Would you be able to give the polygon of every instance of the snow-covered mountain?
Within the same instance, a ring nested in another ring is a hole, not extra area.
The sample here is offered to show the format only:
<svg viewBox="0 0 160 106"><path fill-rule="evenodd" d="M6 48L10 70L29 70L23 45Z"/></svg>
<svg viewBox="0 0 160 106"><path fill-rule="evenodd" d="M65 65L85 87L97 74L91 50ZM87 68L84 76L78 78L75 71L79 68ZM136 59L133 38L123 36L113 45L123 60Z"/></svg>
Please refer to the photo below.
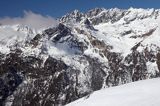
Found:
<svg viewBox="0 0 160 106"><path fill-rule="evenodd" d="M84 13L82 13L76 10L66 15L59 19L59 24L55 27L48 28L44 30L38 31L22 25L6 26L0 26L0 51L1 49L0 58L0 103L4 105L11 105L15 106L24 105L46 106L55 105L64 105L89 94L94 91L113 86L115 86L131 82L158 77L160 76L160 23L160 10L156 9L137 9L131 8L127 10L117 9L118 8L112 9L97 8Z"/></svg>
<svg viewBox="0 0 160 106"><path fill-rule="evenodd" d="M154 78L156 79L152 79L143 81L139 81L123 85L109 88L97 91L92 93L92 94L71 103L65 106L159 106L160 102L160 98L159 97L160 93L159 88L160 90L160 79L158 78Z"/></svg>

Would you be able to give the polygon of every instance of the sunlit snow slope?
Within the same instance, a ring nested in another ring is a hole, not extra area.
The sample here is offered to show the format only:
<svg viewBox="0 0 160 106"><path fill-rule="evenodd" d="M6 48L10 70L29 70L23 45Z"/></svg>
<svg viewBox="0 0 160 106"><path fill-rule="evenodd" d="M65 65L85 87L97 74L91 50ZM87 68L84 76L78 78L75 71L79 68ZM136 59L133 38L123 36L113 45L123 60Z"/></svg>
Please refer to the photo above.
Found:
<svg viewBox="0 0 160 106"><path fill-rule="evenodd" d="M85 97L81 99L67 105L68 106L159 106L160 104L160 84L160 78L155 78L157 79L154 79L142 81L135 82L119 86L115 87L113 87L105 89L98 91L95 92L88 97Z"/></svg>

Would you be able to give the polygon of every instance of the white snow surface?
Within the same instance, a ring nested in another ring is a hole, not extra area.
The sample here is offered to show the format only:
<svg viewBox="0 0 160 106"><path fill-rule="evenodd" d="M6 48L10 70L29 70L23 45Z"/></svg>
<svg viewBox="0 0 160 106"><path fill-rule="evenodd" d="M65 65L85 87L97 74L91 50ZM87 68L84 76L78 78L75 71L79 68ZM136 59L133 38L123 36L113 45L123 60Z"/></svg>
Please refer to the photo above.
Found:
<svg viewBox="0 0 160 106"><path fill-rule="evenodd" d="M16 44L16 43L20 43L21 45L22 47L24 43L24 42L29 39L31 39L36 35L36 31L35 33L34 29L30 29L29 27L24 25L25 26L21 25L3 25L5 26L0 26L0 49L1 53L2 53L6 54L10 52L10 47Z"/></svg>
<svg viewBox="0 0 160 106"><path fill-rule="evenodd" d="M103 89L98 91L93 92L90 96L82 98L67 105L65 106L160 106L160 78L153 78L155 79L151 79L140 81L134 82L119 86L108 88Z"/></svg>
<svg viewBox="0 0 160 106"><path fill-rule="evenodd" d="M159 20L148 19L144 20L136 20L127 25L123 25L123 23L119 23L119 22L112 24L114 23L103 23L95 26L95 28L99 30L99 32L95 35L99 35L94 37L96 37L105 41L105 43L110 45L114 47L113 48L112 51L121 53L125 56L131 53L131 48L133 47L140 42L141 42L142 45L146 47L148 45L152 44L159 45L160 43L160 39L159 32L160 34L159 26L157 24ZM152 29L156 29L156 31L154 31L152 35L145 38L143 37L132 38L132 36L140 36L147 33ZM132 31L131 33L123 36L122 34L128 31Z"/></svg>

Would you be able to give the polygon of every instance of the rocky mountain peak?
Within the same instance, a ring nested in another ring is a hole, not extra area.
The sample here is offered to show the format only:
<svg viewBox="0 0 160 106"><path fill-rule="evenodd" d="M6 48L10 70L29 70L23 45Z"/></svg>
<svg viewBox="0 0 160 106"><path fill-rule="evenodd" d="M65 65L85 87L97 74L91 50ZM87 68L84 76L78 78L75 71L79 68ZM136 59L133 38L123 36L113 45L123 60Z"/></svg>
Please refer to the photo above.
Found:
<svg viewBox="0 0 160 106"><path fill-rule="evenodd" d="M84 14L77 10L72 11L74 12L69 13L66 15L64 15L61 19L60 17L60 22L65 23L70 22L68 23L80 22L81 21L84 16L85 18L85 14Z"/></svg>
<svg viewBox="0 0 160 106"><path fill-rule="evenodd" d="M160 36L159 21L160 23L159 10L151 9L135 9L131 8L127 10L119 9L112 9L96 8L86 13L82 13L76 10L73 12L62 17L58 25L54 27L48 28L38 34L32 33L31 29L25 26L8 27L0 26L0 51L0 83L4 86L0 86L0 105L9 103L14 106L21 105L48 105L46 106L55 105L64 105L77 99L90 94L94 91L107 87L116 86L135 81L158 77L160 77L159 65L160 63ZM26 39L29 33L33 36ZM13 72L9 70L15 70Z"/></svg>

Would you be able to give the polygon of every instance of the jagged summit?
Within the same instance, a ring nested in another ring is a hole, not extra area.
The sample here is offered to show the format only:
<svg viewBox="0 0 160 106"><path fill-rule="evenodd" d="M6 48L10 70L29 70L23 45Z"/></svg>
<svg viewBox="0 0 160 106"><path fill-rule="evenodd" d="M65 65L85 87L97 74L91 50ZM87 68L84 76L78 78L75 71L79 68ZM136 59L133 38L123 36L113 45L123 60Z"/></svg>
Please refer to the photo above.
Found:
<svg viewBox="0 0 160 106"><path fill-rule="evenodd" d="M69 22L79 22L83 19L82 18L86 17L84 16L86 15L77 10L72 11L74 12L69 13L66 15L64 15L61 19L60 17L60 22L64 22L62 23Z"/></svg>
<svg viewBox="0 0 160 106"><path fill-rule="evenodd" d="M92 24L97 25L100 23L112 22L112 23L116 22L122 18L124 18L125 21L130 21L136 19L143 19L149 17L155 17L155 19L158 15L159 17L159 9L148 9L136 8L132 8L132 7L128 9L123 9L113 8L109 9L101 8L97 8L87 11L89 12L84 13L77 11L79 10L72 11L74 12L69 13L61 18L60 21L63 22L69 22L67 21L72 22L78 22L82 21L83 18L89 18L92 23Z"/></svg>

